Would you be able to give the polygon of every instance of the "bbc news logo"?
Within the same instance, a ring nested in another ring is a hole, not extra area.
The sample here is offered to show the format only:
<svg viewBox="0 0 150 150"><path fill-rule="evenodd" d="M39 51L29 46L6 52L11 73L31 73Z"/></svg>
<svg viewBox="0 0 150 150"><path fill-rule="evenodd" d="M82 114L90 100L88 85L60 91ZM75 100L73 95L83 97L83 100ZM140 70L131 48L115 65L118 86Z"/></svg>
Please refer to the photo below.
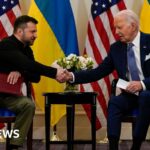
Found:
<svg viewBox="0 0 150 150"><path fill-rule="evenodd" d="M0 130L0 137L7 138L19 138L19 130L17 129L13 130L9 130L11 131L7 130Z"/></svg>

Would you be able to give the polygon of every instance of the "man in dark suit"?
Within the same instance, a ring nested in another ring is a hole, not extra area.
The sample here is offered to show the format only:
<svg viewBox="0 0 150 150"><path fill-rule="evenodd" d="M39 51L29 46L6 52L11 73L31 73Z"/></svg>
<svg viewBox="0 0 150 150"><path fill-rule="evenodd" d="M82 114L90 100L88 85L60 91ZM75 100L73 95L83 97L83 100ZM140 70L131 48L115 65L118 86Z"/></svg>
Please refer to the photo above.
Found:
<svg viewBox="0 0 150 150"><path fill-rule="evenodd" d="M130 10L123 10L118 13L114 18L114 25L116 29L116 33L120 36L120 40L111 45L109 54L104 60L97 68L90 70L82 71L71 73L66 72L66 80L71 81L75 83L86 83L98 80L110 74L115 70L117 71L118 77L124 80L129 81L129 84L126 88L120 95L111 97L108 106L108 115L107 128L109 143L109 150L118 150L118 142L120 137L121 127L121 117L128 112L138 105L139 107L139 114L137 120L137 124L134 133L133 144L131 150L139 150L142 143L145 139L150 121L150 61L150 35L144 34L139 32L139 22L138 18L136 14ZM139 96L135 95L136 92L139 92Z"/></svg>

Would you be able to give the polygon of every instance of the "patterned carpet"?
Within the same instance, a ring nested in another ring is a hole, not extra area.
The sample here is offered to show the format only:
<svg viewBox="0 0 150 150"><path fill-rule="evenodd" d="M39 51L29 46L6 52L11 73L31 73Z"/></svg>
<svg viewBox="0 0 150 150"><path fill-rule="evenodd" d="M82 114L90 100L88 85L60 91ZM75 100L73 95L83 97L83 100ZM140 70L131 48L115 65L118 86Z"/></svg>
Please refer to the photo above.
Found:
<svg viewBox="0 0 150 150"><path fill-rule="evenodd" d="M33 143L33 150L45 150L45 143L43 141L39 140L34 140ZM130 149L132 142L130 141L121 141L119 146L119 150L130 150ZM92 149L90 144L75 144L74 146L74 150L90 150ZM67 148L65 144L53 144L50 146L50 150L67 150ZM96 148L96 150L108 150L108 144L101 144L97 143ZM150 149L150 141L147 141L143 143L141 150L146 150ZM0 143L0 150L5 150L5 143ZM20 150L27 150L26 147L26 142L23 147L23 148L18 149Z"/></svg>

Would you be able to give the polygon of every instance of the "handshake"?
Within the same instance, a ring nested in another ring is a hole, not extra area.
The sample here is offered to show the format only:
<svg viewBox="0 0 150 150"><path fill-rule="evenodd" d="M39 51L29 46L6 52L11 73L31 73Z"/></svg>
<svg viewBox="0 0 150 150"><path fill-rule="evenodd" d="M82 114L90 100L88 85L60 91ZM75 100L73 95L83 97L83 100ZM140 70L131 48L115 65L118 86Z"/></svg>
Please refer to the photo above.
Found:
<svg viewBox="0 0 150 150"><path fill-rule="evenodd" d="M67 69L59 68L57 68L56 80L61 83L63 83L69 81L73 81L73 76L72 72L67 71Z"/></svg>

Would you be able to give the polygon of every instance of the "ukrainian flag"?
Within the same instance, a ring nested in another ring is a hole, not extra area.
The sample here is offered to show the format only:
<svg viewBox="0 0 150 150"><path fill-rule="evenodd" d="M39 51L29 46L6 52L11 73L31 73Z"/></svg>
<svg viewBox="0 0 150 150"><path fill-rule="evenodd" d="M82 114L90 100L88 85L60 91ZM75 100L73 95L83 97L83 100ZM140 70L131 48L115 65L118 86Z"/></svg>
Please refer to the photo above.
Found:
<svg viewBox="0 0 150 150"><path fill-rule="evenodd" d="M43 64L50 66L54 61L61 57L66 56L71 53L79 54L78 46L77 42L77 38L74 19L73 14L69 0L32 0L31 2L31 6L29 11L29 15L37 19L38 20L37 31L38 29L37 36L38 36L32 48L34 53L35 59ZM44 98L42 95L43 92L60 92L64 90L64 84L60 84L56 81L52 79L45 77L41 77L41 81L37 84L32 85L34 86L35 99L37 104L43 111L44 109ZM52 126L56 124L59 119L66 113L65 110L65 106L63 107L58 105L54 105L51 110L54 113L51 117Z"/></svg>
<svg viewBox="0 0 150 150"><path fill-rule="evenodd" d="M140 20L140 28L141 26L140 30L145 33L150 33L150 26L149 28L150 24L150 0L144 0L144 1L141 13Z"/></svg>

